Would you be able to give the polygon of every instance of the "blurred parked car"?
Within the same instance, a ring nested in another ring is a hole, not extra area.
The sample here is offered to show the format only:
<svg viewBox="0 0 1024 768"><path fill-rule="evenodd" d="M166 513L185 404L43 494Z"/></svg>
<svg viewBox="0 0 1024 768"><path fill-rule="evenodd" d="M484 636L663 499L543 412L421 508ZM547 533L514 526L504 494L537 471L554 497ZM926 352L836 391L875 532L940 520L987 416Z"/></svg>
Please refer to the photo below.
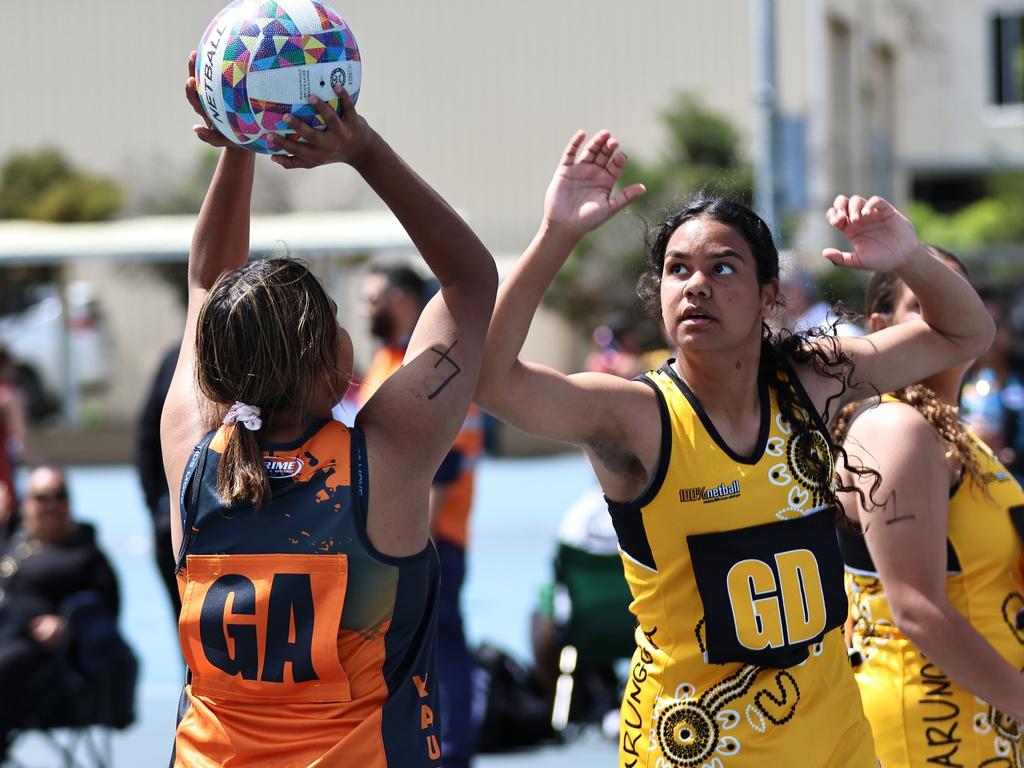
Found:
<svg viewBox="0 0 1024 768"><path fill-rule="evenodd" d="M64 387L63 359L64 351L62 338L64 325L61 303L57 286L40 286L38 300L22 311L0 318L0 342L5 344L16 362L16 380L24 392L29 419L38 420L57 412ZM71 282L67 288L69 322L70 360L73 380L81 392L99 391L108 386L111 368L112 346L109 330L90 284L85 282Z"/></svg>

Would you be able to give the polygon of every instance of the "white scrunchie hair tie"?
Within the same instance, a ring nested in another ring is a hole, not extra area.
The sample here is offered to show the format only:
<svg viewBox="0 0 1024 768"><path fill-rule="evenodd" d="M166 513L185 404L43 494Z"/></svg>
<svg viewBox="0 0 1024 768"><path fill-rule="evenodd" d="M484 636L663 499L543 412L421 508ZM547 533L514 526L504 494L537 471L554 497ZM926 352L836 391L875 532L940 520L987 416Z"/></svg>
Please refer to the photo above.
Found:
<svg viewBox="0 0 1024 768"><path fill-rule="evenodd" d="M230 425L240 422L245 428L251 431L259 430L262 426L261 411L260 407L245 404L237 400L226 414L223 420L223 424Z"/></svg>

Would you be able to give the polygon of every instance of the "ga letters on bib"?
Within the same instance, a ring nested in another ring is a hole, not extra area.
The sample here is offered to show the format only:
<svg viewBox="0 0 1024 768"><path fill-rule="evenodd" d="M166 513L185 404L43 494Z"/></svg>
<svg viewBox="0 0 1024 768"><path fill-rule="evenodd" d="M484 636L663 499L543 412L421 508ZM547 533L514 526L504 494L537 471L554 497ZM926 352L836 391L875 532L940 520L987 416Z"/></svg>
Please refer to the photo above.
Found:
<svg viewBox="0 0 1024 768"><path fill-rule="evenodd" d="M192 673L192 692L198 695L224 693L236 699L304 701L350 701L349 684L338 658L337 631L341 621L347 577L347 556L274 555L190 556L187 564L189 579L183 604L198 612L199 634L185 634L183 651ZM191 615L183 616L185 622L192 623Z"/></svg>

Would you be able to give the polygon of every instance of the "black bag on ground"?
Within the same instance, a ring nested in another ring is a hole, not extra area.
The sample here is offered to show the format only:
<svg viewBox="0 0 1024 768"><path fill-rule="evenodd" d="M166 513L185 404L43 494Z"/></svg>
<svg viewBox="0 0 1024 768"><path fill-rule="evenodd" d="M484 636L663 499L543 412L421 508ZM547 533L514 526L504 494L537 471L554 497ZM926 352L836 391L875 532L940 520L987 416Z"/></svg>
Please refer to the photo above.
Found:
<svg viewBox="0 0 1024 768"><path fill-rule="evenodd" d="M474 698L484 704L477 739L477 752L491 753L538 745L556 738L551 723L551 703L536 686L528 670L503 650L483 643L473 653L475 662L474 679Z"/></svg>

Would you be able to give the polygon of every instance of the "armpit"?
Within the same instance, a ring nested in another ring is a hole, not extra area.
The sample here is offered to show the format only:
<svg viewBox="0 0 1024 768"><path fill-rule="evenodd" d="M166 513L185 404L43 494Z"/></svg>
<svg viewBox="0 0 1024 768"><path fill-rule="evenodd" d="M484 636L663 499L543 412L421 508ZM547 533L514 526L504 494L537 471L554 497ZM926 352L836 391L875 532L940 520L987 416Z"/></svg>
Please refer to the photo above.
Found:
<svg viewBox="0 0 1024 768"><path fill-rule="evenodd" d="M607 435L597 435L586 441L586 446L593 455L612 473L633 481L646 482L647 473L640 459L633 453L624 447L621 440Z"/></svg>

